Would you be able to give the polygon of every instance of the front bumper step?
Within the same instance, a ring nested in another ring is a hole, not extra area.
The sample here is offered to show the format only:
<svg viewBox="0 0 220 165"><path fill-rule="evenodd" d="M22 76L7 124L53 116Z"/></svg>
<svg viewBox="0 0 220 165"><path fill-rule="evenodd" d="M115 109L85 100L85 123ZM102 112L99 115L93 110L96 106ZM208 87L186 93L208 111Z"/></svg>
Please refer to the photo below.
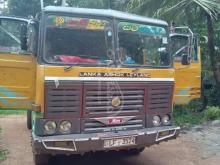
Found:
<svg viewBox="0 0 220 165"><path fill-rule="evenodd" d="M167 140L175 138L180 132L180 127L171 126L167 127L149 128L139 130L121 131L116 133L112 132L101 133L85 134L75 134L67 135L51 136L41 137L33 135L34 152L39 153L60 154L64 154L67 152L71 152L71 154L80 154L92 151L117 150L123 149L138 148L152 145ZM104 148L104 139L122 138L124 137L135 137L136 141L135 145L117 147L109 148L108 149Z"/></svg>

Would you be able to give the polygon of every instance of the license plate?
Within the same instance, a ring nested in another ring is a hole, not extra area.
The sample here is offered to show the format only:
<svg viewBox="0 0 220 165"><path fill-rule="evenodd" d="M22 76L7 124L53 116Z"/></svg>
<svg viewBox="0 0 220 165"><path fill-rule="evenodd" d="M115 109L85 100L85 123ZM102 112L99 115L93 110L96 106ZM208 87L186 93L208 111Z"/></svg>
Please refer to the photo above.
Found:
<svg viewBox="0 0 220 165"><path fill-rule="evenodd" d="M134 145L136 144L136 140L135 137L122 137L124 138L120 138L108 139L104 140L104 148L111 148L116 147L127 146Z"/></svg>

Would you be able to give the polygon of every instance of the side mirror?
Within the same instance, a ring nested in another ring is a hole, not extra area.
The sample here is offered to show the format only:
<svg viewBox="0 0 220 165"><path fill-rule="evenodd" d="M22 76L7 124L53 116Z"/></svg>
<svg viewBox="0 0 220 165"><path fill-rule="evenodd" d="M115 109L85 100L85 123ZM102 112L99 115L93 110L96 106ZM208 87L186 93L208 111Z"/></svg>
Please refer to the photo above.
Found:
<svg viewBox="0 0 220 165"><path fill-rule="evenodd" d="M21 49L26 51L28 49L27 46L27 25L23 24L21 26L20 36L20 40L21 44L20 43Z"/></svg>
<svg viewBox="0 0 220 165"><path fill-rule="evenodd" d="M183 54L182 56L182 60L181 61L182 65L190 65L191 61L190 63L190 59L188 55L187 54Z"/></svg>

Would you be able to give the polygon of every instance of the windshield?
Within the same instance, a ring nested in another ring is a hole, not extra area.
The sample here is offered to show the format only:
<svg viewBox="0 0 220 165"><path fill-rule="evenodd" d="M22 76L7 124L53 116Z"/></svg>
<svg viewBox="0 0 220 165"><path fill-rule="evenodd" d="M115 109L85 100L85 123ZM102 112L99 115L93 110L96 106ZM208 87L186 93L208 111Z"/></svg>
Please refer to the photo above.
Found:
<svg viewBox="0 0 220 165"><path fill-rule="evenodd" d="M169 53L168 52L168 39L166 29L162 27L140 24L125 22L121 22L118 24L119 32L118 36L119 38L119 53L118 58L120 63L124 65L153 66L169 66L171 62L171 58Z"/></svg>
<svg viewBox="0 0 220 165"><path fill-rule="evenodd" d="M113 37L112 26L109 21L100 19L82 18L77 17L57 16L52 15L47 17L46 24L46 34L45 53L45 57L48 62L64 63L85 64L108 64L113 62L114 54L112 49L113 41L112 35Z"/></svg>

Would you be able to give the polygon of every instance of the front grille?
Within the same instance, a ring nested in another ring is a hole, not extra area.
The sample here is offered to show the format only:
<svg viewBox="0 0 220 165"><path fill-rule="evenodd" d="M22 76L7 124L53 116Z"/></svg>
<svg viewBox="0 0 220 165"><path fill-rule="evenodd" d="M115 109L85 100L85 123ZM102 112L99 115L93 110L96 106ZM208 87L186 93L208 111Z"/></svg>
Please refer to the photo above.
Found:
<svg viewBox="0 0 220 165"><path fill-rule="evenodd" d="M84 87L85 98L84 103L84 107L85 115L88 116L92 117L103 116L110 116L115 115L119 116L134 115L143 114L145 107L144 109L145 95L145 88L141 86L141 87L136 86L134 87L129 86L125 87L124 84L120 83L121 84L117 84L118 88L111 87L111 85L107 86L109 87L104 86L108 84L101 84L101 86L97 86L93 84L89 84ZM120 99L121 103L119 106L115 107L112 104L112 100L116 97Z"/></svg>
<svg viewBox="0 0 220 165"><path fill-rule="evenodd" d="M172 102L173 86L170 84L166 85L153 85L149 87L149 105L148 103L149 108L148 109L150 114L163 113L164 113L171 110L172 106Z"/></svg>
<svg viewBox="0 0 220 165"><path fill-rule="evenodd" d="M74 118L79 120L81 131L86 133L116 131L125 130L140 129L145 127L146 119L145 120L146 115L166 113L170 113L172 106L173 83L164 82L159 83L145 82L120 82L116 83L104 82L87 82L65 81L59 81L59 83L52 81L48 81L45 85L45 117L48 118L69 119ZM104 122L100 122L99 118L104 119L109 117L111 118L118 117L122 118L133 117L120 125L109 125ZM114 107L111 102L115 98L120 98L120 104Z"/></svg>
<svg viewBox="0 0 220 165"><path fill-rule="evenodd" d="M80 84L74 84L74 85L69 83L59 82L60 83L57 87L54 82L48 82L50 83L45 83L47 84L45 90L46 90L45 95L46 93L45 102L46 112L45 116L50 118L53 117L69 117L67 118L75 117L79 117L81 113L81 104L82 100L81 99L81 95L82 85Z"/></svg>
<svg viewBox="0 0 220 165"><path fill-rule="evenodd" d="M83 131L85 133L90 133L105 132L116 131L131 130L140 129L144 128L144 125L145 121L144 116L137 116L133 118L132 118L125 123L124 123L120 125L114 125L110 126L97 120L98 119L87 119L83 120L83 124L82 125L84 126Z"/></svg>

